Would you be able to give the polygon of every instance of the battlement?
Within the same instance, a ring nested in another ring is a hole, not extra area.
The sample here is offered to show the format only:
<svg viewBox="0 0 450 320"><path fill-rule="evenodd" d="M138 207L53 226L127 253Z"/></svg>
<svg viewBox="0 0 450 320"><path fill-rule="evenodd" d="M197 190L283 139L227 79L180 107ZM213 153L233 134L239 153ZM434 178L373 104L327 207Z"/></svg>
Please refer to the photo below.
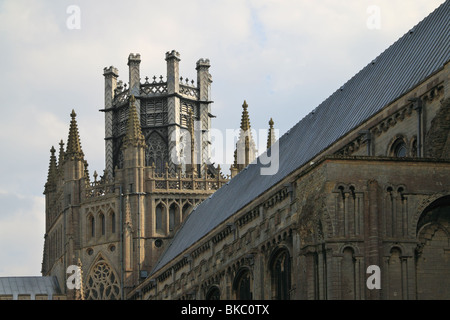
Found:
<svg viewBox="0 0 450 320"><path fill-rule="evenodd" d="M166 60L173 59L175 59L179 61L181 60L180 57L180 53L175 50L174 50L166 52Z"/></svg>

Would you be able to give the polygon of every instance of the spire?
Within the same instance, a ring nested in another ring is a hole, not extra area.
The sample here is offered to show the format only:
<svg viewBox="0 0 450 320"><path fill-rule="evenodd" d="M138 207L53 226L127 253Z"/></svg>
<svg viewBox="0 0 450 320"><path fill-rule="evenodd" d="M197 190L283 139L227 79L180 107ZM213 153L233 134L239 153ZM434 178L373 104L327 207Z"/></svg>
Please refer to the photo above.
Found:
<svg viewBox="0 0 450 320"><path fill-rule="evenodd" d="M66 155L71 156L75 156L81 159L84 155L81 148L80 140L79 135L76 118L76 114L74 110L72 110L71 117L71 121L70 125L68 141L67 144Z"/></svg>
<svg viewBox="0 0 450 320"><path fill-rule="evenodd" d="M273 119L271 118L269 122L269 129L267 143L267 149L269 149L275 142L276 141L274 129L273 127L274 123Z"/></svg>
<svg viewBox="0 0 450 320"><path fill-rule="evenodd" d="M244 132L249 130L250 128L250 123L248 111L247 112L248 105L246 102L246 100L244 100L242 107L243 108L241 120L241 125L240 127Z"/></svg>
<svg viewBox="0 0 450 320"><path fill-rule="evenodd" d="M51 191L50 188L55 186L55 181L57 173L57 166L55 153L56 151L53 145L50 151L51 153L50 160L48 174L47 182L45 185L45 189L44 193Z"/></svg>
<svg viewBox="0 0 450 320"><path fill-rule="evenodd" d="M64 160L65 151L64 150L64 143L62 139L61 140L59 144L60 146L59 152L58 163L59 168L61 166Z"/></svg>
<svg viewBox="0 0 450 320"><path fill-rule="evenodd" d="M127 126L127 131L123 141L124 146L130 144L136 146L145 146L145 139L142 132L135 104L136 100L134 96L135 95L131 95L129 100L130 104L129 109L129 114Z"/></svg>
<svg viewBox="0 0 450 320"><path fill-rule="evenodd" d="M255 143L252 137L251 131L251 127L250 123L249 114L247 110L248 106L247 102L244 100L242 107L243 108L241 120L240 131L239 138L236 144L236 148L234 154L234 162L233 167L240 171L256 159L257 152Z"/></svg>

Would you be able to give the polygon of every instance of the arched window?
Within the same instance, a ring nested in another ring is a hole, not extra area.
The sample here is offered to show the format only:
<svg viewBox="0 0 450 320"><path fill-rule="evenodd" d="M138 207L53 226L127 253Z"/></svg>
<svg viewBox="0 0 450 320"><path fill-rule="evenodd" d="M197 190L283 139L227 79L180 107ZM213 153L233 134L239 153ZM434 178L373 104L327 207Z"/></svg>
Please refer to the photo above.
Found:
<svg viewBox="0 0 450 320"><path fill-rule="evenodd" d="M164 208L162 204L160 203L161 204L157 205L155 215L155 227L157 231L162 231L162 226L163 214Z"/></svg>
<svg viewBox="0 0 450 320"><path fill-rule="evenodd" d="M172 204L169 209L169 231L173 231L175 227L176 215L178 208L179 207L175 204Z"/></svg>
<svg viewBox="0 0 450 320"><path fill-rule="evenodd" d="M95 219L92 215L89 219L90 229L90 234L93 239L95 236Z"/></svg>
<svg viewBox="0 0 450 320"><path fill-rule="evenodd" d="M208 291L205 298L207 300L220 300L220 291L218 287L216 286L212 286Z"/></svg>
<svg viewBox="0 0 450 320"><path fill-rule="evenodd" d="M93 266L87 277L87 280L84 284L84 295L86 300L116 300L120 299L120 289L119 278L117 275L107 262L100 256L97 261Z"/></svg>
<svg viewBox="0 0 450 320"><path fill-rule="evenodd" d="M104 236L106 232L106 220L104 214L102 214L100 215L101 227L101 235Z"/></svg>
<svg viewBox="0 0 450 320"><path fill-rule="evenodd" d="M235 291L237 300L252 300L251 279L251 275L249 270L248 269L244 269L237 273L236 278L233 284L233 290Z"/></svg>
<svg viewBox="0 0 450 320"><path fill-rule="evenodd" d="M439 198L431 203L422 213L417 224L417 235L418 245L415 252L416 268L416 284L417 288L416 297L420 300L426 299L441 300L446 300L450 299L450 253L448 249L450 242L450 195Z"/></svg>
<svg viewBox="0 0 450 320"><path fill-rule="evenodd" d="M182 213L182 219L184 220L187 216L191 210L191 207L189 203L187 203L183 206Z"/></svg>
<svg viewBox="0 0 450 320"><path fill-rule="evenodd" d="M399 157L397 158L406 157L407 155L407 146L405 141L406 140L401 137L400 137L395 140L390 149L390 155L394 157Z"/></svg>
<svg viewBox="0 0 450 320"><path fill-rule="evenodd" d="M115 213L113 212L112 211L110 215L111 223L111 232L113 235L116 231L116 228Z"/></svg>
<svg viewBox="0 0 450 320"><path fill-rule="evenodd" d="M271 266L272 292L273 299L278 300L289 300L290 296L291 282L290 257L289 253L287 249L283 249L276 253L276 254L272 260Z"/></svg>

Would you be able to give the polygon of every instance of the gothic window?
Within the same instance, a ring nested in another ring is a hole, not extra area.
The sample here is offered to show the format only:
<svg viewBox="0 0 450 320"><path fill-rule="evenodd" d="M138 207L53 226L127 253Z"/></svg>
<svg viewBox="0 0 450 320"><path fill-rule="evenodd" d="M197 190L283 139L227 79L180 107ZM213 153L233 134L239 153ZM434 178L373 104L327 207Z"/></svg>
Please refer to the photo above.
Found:
<svg viewBox="0 0 450 320"><path fill-rule="evenodd" d="M182 213L182 219L184 220L186 218L189 213L191 209L191 207L189 203L187 203L183 206Z"/></svg>
<svg viewBox="0 0 450 320"><path fill-rule="evenodd" d="M156 206L155 219L155 227L157 231L162 231L162 225L163 217L164 207L160 202L160 204Z"/></svg>
<svg viewBox="0 0 450 320"><path fill-rule="evenodd" d="M100 256L97 262L93 266L87 278L85 286L85 299L90 300L116 300L120 299L120 287L117 276L106 261Z"/></svg>
<svg viewBox="0 0 450 320"><path fill-rule="evenodd" d="M146 151L146 166L151 166L155 165L155 169L157 173L163 173L165 170L165 162L167 161L168 157L167 145L163 138L157 133L153 132L147 140L148 147Z"/></svg>
<svg viewBox="0 0 450 320"><path fill-rule="evenodd" d="M289 300L290 294L291 284L290 257L289 253L287 249L282 249L277 253L272 261L271 267L272 291L273 299L278 300Z"/></svg>
<svg viewBox="0 0 450 320"><path fill-rule="evenodd" d="M100 215L101 227L101 235L104 236L106 231L106 223L104 214L102 214Z"/></svg>
<svg viewBox="0 0 450 320"><path fill-rule="evenodd" d="M173 231L175 226L176 214L178 208L176 204L172 204L169 209L169 231Z"/></svg>
<svg viewBox="0 0 450 320"><path fill-rule="evenodd" d="M233 288L235 291L237 300L252 300L251 281L250 271L248 269L244 269L237 273Z"/></svg>
<svg viewBox="0 0 450 320"><path fill-rule="evenodd" d="M92 216L90 216L88 220L89 220L90 231L90 235L93 239L95 236L95 218Z"/></svg>
<svg viewBox="0 0 450 320"><path fill-rule="evenodd" d="M206 295L206 300L220 300L220 291L218 287L216 286L212 286L208 291Z"/></svg>
<svg viewBox="0 0 450 320"><path fill-rule="evenodd" d="M114 233L116 232L116 228L115 213L113 212L112 211L110 215L111 223L111 233L115 234Z"/></svg>

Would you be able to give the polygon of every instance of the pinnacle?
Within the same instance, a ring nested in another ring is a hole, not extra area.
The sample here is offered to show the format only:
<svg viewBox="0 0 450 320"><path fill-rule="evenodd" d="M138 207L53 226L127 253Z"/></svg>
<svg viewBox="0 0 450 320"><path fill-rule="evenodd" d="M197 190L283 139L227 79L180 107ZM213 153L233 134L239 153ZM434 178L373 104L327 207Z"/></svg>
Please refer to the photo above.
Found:
<svg viewBox="0 0 450 320"><path fill-rule="evenodd" d="M47 182L45 186L45 190L44 194L49 189L51 185L54 185L57 173L57 166L55 153L56 151L54 147L52 145L52 147L50 150L51 153L49 167L48 173Z"/></svg>
<svg viewBox="0 0 450 320"><path fill-rule="evenodd" d="M129 100L130 104L129 111L129 116L127 126L127 130L126 135L124 139L124 144L137 142L138 144L140 143L144 143L145 145L145 139L142 133L135 103L136 103L136 99L135 99L134 95L131 95Z"/></svg>
<svg viewBox="0 0 450 320"><path fill-rule="evenodd" d="M273 129L274 122L272 118L271 118L269 122L269 129L267 143L267 149L268 149L274 144L276 139L275 138L274 127Z"/></svg>
<svg viewBox="0 0 450 320"><path fill-rule="evenodd" d="M245 99L244 102L242 106L243 108L241 120L241 129L244 131L248 131L250 128L250 123L248 111L247 112L248 105Z"/></svg>
<svg viewBox="0 0 450 320"><path fill-rule="evenodd" d="M80 141L77 124L76 118L76 114L74 110L72 110L71 115L71 120L68 139L67 144L66 154L73 155L83 156L83 153L81 147Z"/></svg>

